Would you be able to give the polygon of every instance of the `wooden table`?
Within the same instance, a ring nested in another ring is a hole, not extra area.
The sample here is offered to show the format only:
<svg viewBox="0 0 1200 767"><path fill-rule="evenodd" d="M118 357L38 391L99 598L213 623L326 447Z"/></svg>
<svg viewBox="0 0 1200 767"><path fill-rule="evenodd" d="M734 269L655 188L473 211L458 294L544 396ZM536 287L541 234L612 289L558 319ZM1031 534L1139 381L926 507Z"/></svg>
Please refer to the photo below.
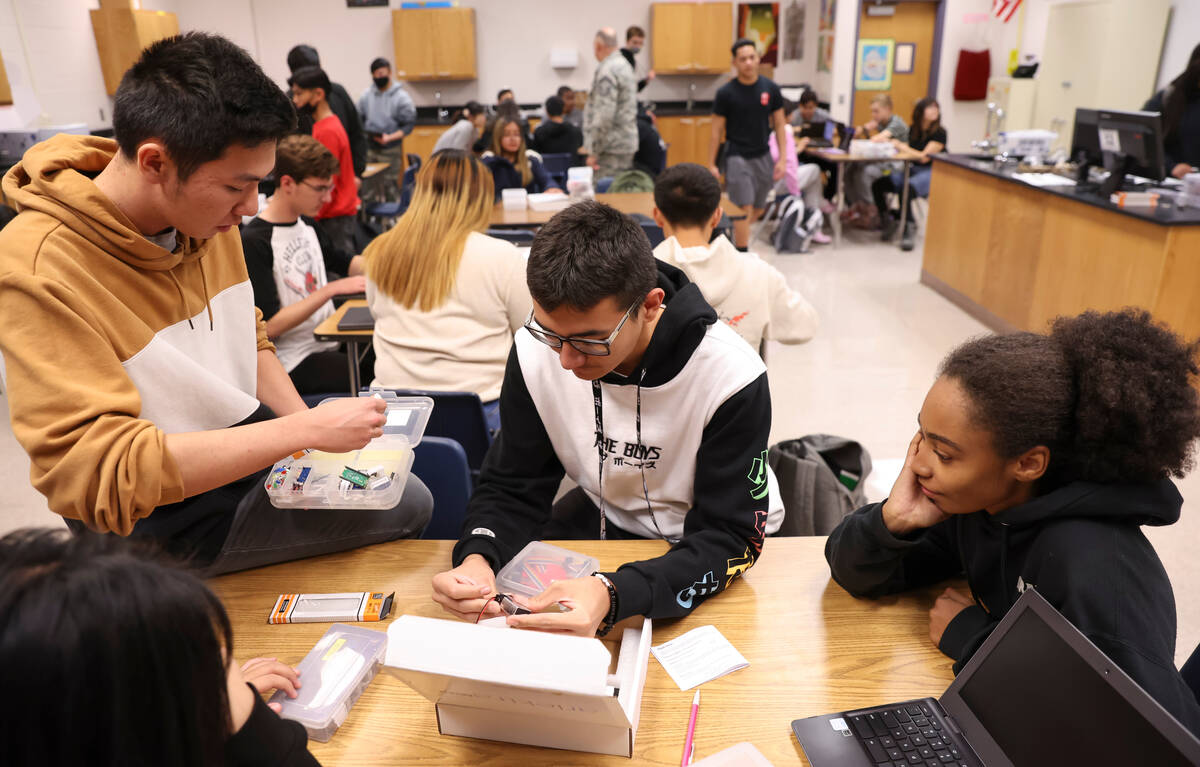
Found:
<svg viewBox="0 0 1200 767"><path fill-rule="evenodd" d="M842 235L841 212L845 209L844 166L856 164L861 165L889 162L902 162L904 176L901 188L901 219L898 233L901 238L907 223L907 209L908 183L911 163L925 156L921 153L916 151L906 145L900 145L895 156L889 157L872 157L850 154L836 149L824 148L807 149L804 153L835 164L836 181L835 210L833 215L832 226L834 234L834 249L840 247Z"/></svg>
<svg viewBox="0 0 1200 767"><path fill-rule="evenodd" d="M366 307L367 303L365 299L351 299L343 302L332 315L321 322L314 330L314 338L318 341L334 341L347 344L350 387L350 396L357 397L361 386L359 371L359 364L364 351L360 351L360 345L373 343L373 330L338 331L337 326L348 310L353 307Z"/></svg>
<svg viewBox="0 0 1200 767"><path fill-rule="evenodd" d="M389 163L378 162L380 163L367 163L361 178L365 179L370 178L389 167Z"/></svg>
<svg viewBox="0 0 1200 767"><path fill-rule="evenodd" d="M523 210L505 210L499 201L494 205L490 225L494 227L538 227L548 222L558 211L537 211L527 208ZM609 205L626 214L638 213L650 217L654 208L653 193L643 192L641 193L613 193L599 194L595 196L596 201ZM731 219L744 218L745 214L742 209L732 204L724 194L721 199L721 206L726 215Z"/></svg>
<svg viewBox="0 0 1200 767"><path fill-rule="evenodd" d="M741 741L750 741L777 766L805 763L789 728L792 719L942 693L952 679L951 662L932 645L928 636L928 610L940 588L874 601L857 601L830 580L821 537L769 538L759 563L740 580L685 619L656 622L653 641L656 645L702 625L714 624L750 662L749 667L704 685L696 737L696 760ZM679 765L693 692L680 691L653 657L650 662L633 760L439 735L433 704L387 673L379 673L329 743L309 742L310 749L325 765L470 765L480 767L507 765ZM380 590L396 592L396 612L431 617L449 617L430 599L432 575L449 567L452 541L400 541L216 578L210 582L227 606L234 628L236 658L270 656L295 664L310 650L330 624L267 625L266 616L280 593ZM573 541L560 544L598 558L603 569L659 555L668 547L659 541ZM359 625L386 631L387 623Z"/></svg>

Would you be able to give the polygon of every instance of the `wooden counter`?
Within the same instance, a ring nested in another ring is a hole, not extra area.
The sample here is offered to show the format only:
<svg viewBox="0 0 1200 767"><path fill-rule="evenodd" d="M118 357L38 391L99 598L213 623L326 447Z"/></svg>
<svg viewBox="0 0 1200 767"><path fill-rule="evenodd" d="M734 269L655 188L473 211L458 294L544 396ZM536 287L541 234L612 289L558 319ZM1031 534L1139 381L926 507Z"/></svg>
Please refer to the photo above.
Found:
<svg viewBox="0 0 1200 767"><path fill-rule="evenodd" d="M1053 318L1091 309L1105 311L1131 306L1143 307L1186 337L1200 337L1200 303L1193 299L1200 282L1200 211L1161 209L1153 212L1122 210L1101 200L1074 195L1072 191L1037 188L987 170L986 165L952 157L934 162L921 280L993 329L1044 331Z"/></svg>

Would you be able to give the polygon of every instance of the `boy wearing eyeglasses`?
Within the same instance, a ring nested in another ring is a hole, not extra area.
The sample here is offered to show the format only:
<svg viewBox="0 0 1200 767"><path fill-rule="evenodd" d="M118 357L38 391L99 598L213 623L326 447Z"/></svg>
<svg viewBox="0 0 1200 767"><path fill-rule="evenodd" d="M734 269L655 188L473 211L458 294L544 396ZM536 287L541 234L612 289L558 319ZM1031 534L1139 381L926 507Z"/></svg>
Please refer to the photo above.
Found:
<svg viewBox="0 0 1200 767"><path fill-rule="evenodd" d="M283 138L277 148L275 169L276 189L265 208L240 231L255 303L266 319L266 335L274 342L278 358L301 394L342 391L349 388L348 361L336 342L314 341L313 329L334 312L333 296L365 292L362 256L345 253L336 247L312 219L331 198L340 164L326 147L310 136L294 135ZM329 282L329 272L349 276Z"/></svg>
<svg viewBox="0 0 1200 767"><path fill-rule="evenodd" d="M534 304L529 320L515 338L500 398L501 430L486 459L450 569L433 577L434 599L448 611L467 620L509 612L495 599L495 573L533 539L661 539L671 548L656 559L622 565L617 570L555 583L525 604L533 614L507 616L508 625L589 635L605 633L617 622L631 616L679 617L731 585L761 554L765 535L778 529L784 512L766 457L771 412L765 366L754 350L725 325L681 271L656 261L639 224L612 208L595 202L581 202L561 212L539 231L531 250L526 277ZM565 473L579 486L554 504L554 496ZM568 609L540 613L556 603Z"/></svg>

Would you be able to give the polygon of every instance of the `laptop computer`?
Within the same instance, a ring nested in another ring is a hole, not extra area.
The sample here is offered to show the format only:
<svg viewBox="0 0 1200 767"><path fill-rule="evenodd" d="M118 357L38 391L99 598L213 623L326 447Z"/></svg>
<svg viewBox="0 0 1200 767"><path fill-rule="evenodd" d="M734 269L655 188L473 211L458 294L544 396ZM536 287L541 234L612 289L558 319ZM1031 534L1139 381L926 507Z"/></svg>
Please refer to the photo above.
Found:
<svg viewBox="0 0 1200 767"><path fill-rule="evenodd" d="M350 307L337 324L337 330L342 332L351 331L373 330L375 321L368 307Z"/></svg>
<svg viewBox="0 0 1200 767"><path fill-rule="evenodd" d="M1038 767L1054 765L1200 765L1200 742L1034 590L1026 591L939 699L926 698L792 721L792 729L812 767L947 767Z"/></svg>

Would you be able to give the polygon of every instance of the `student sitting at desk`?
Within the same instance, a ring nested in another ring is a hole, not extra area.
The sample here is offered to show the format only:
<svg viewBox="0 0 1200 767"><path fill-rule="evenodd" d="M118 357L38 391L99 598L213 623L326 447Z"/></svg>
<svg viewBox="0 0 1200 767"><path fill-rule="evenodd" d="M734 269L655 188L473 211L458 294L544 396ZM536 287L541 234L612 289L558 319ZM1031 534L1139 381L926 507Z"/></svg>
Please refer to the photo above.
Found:
<svg viewBox="0 0 1200 767"><path fill-rule="evenodd" d="M564 631L589 636L628 616L680 617L727 587L759 558L766 534L778 529L784 513L766 455L770 418L770 398L764 362L715 313L681 271L655 260L639 224L608 206L588 200L564 209L540 230L530 252L527 275L534 306L509 355L500 404L503 427L488 453L453 558L453 569L433 578L434 599L451 613L473 621L484 608L496 616L494 574L532 539L661 539L672 549L655 559L624 564L617 571L558 582L527 604L537 612L559 601L572 608L569 612L511 616L510 625ZM553 500L564 473L579 485L555 505Z"/></svg>
<svg viewBox="0 0 1200 767"><path fill-rule="evenodd" d="M274 509L263 487L261 470L306 447L338 453L359 448L382 433L384 403L366 397L308 409L279 362L254 301L236 225L257 208L257 185L274 167L277 141L294 130L296 113L284 94L245 52L220 36L191 33L152 43L122 78L112 111L115 139L60 135L27 150L21 162L4 177L4 195L23 211L0 234L0 344L7 367L13 433L30 456L32 484L70 527L151 539L212 574L327 553L420 533L431 514L432 501L425 486L411 478L396 509L354 512L352 521L341 511Z"/></svg>
<svg viewBox="0 0 1200 767"><path fill-rule="evenodd" d="M564 120L564 104L559 96L551 96L545 101L546 120L540 124L534 132L532 148L543 154L566 154L577 155L583 143L583 134L579 128ZM581 163L584 158L580 158Z"/></svg>
<svg viewBox="0 0 1200 767"><path fill-rule="evenodd" d="M1194 442L1200 435L1200 405L1194 388L1200 342L1185 343L1141 310L1056 319L1049 335L1022 333L984 337L963 344L947 356L918 416L918 430L889 498L849 515L830 536L825 549L834 579L855 596L878 597L965 574L971 595L946 588L930 612L930 638L962 668L1025 589L1034 588L1183 724L1200 733L1200 706L1175 669L1176 613L1171 584L1160 560L1140 528L1175 523L1183 501L1171 477L1181 478L1193 466Z"/></svg>
<svg viewBox="0 0 1200 767"><path fill-rule="evenodd" d="M463 151L471 151L475 143L479 138L486 124L486 110L479 102L472 100L461 110L454 125L443 133L435 144L432 154L448 149L455 149Z"/></svg>
<svg viewBox="0 0 1200 767"><path fill-rule="evenodd" d="M326 148L310 136L295 135L284 138L277 148L274 174L276 188L265 209L241 229L242 245L256 305L266 318L266 334L275 343L277 356L301 394L344 391L349 387L347 354L338 350L337 342L316 341L312 333L319 323L334 312L332 297L364 292L362 258L338 251L311 218L330 199L338 174L338 162ZM327 274L352 275L329 282Z"/></svg>
<svg viewBox="0 0 1200 767"><path fill-rule="evenodd" d="M698 287L720 317L756 350L766 338L790 344L804 343L812 338L819 324L817 312L802 295L789 287L783 274L754 254L739 252L724 235L712 241L712 233L722 217L720 182L699 164L681 163L666 170L656 181L654 219L667 238L653 250L656 258L682 270Z"/></svg>
<svg viewBox="0 0 1200 767"><path fill-rule="evenodd" d="M503 118L495 124L491 152L483 155L483 161L493 175L496 201L500 199L502 190L512 188L523 188L530 193L539 193L549 191L562 191L553 185L553 181L545 170L538 154L527 151L520 124L514 120Z"/></svg>
<svg viewBox="0 0 1200 767"><path fill-rule="evenodd" d="M910 167L907 202L906 225L900 249L907 251L913 250L916 227L913 216L913 201L915 197L928 197L931 180L931 155L946 151L947 133L940 120L940 106L933 97L926 97L918 101L914 108L912 124L907 145L922 155L921 159L914 162ZM872 191L883 225L882 240L889 241L893 238L899 225L898 214L893 214L887 203L888 194L894 192L900 195L904 177L902 172L893 172L875 180L872 185Z"/></svg>
<svg viewBox="0 0 1200 767"><path fill-rule="evenodd" d="M233 657L233 634L227 613L218 598L193 574L159 562L128 542L88 533L75 537L65 531L28 529L0 537L0 687L7 697L0 723L0 764L75 767L79 765L148 765L256 767L310 767L319 764L307 750L305 729L298 723L282 720L259 694L278 687L294 698L302 682L293 668L270 658L256 658L241 666Z"/></svg>
<svg viewBox="0 0 1200 767"><path fill-rule="evenodd" d="M779 200L786 194L802 198L806 207L815 210L820 210L823 215L833 212L833 207L824 199L822 171L817 163L800 163L800 156L808 146L810 138L806 136L797 137L790 130L785 133L786 145L782 151L786 164L784 177L776 183L776 195ZM773 160L779 160L780 154L776 135L772 133L769 139L769 147ZM824 244L831 242L831 238L818 229L812 236L813 243ZM799 111L797 103L784 99L785 114L790 115Z"/></svg>
<svg viewBox="0 0 1200 767"><path fill-rule="evenodd" d="M1187 68L1165 88L1157 93L1145 104L1144 110L1162 113L1163 145L1167 173L1178 179L1200 169L1200 44L1192 51Z"/></svg>
<svg viewBox="0 0 1200 767"><path fill-rule="evenodd" d="M852 164L846 170L846 194L853 204L848 217L857 220L867 228L878 228L878 211L874 208L871 188L875 180L885 175L885 171L902 170L902 164L891 162ZM872 142L887 143L894 141L907 143L909 136L909 128L900 117L893 112L893 105L890 95L883 93L875 96L870 103L871 120L855 130L855 138L868 138Z"/></svg>
<svg viewBox="0 0 1200 767"><path fill-rule="evenodd" d="M449 150L435 154L418 172L412 202L395 227L372 242L366 251L368 304L375 321L373 343L376 357L374 386L442 391L472 391L479 395L493 430L499 427L498 399L513 335L527 318L531 302L525 280L525 260L513 244L484 235L493 209L492 176L478 159L468 152Z"/></svg>

